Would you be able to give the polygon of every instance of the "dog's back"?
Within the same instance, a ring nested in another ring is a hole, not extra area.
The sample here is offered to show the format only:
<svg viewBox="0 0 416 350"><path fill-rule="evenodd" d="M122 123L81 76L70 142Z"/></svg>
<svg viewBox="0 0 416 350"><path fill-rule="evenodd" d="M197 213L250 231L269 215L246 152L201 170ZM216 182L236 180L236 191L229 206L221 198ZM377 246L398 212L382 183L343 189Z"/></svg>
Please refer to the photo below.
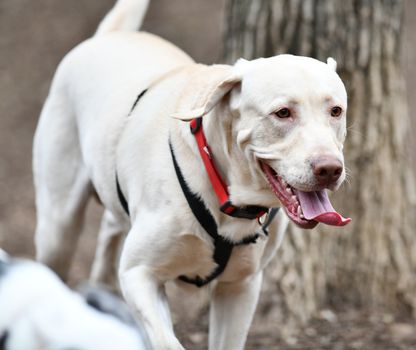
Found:
<svg viewBox="0 0 416 350"><path fill-rule="evenodd" d="M37 248L37 258L53 268L61 277L65 278L69 267L68 262L73 253L81 229L82 217L91 194L97 191L102 202L114 205L113 194L115 172L114 162L116 145L130 110L139 93L145 89L152 83L168 72L182 66L193 64L193 59L170 43L154 35L135 31L140 26L147 7L147 0L119 0L99 26L96 35L82 43L69 52L59 66L52 83L48 98L44 105L34 139L33 160L34 179L36 192L37 216L36 244ZM110 190L102 189L107 186Z"/></svg>

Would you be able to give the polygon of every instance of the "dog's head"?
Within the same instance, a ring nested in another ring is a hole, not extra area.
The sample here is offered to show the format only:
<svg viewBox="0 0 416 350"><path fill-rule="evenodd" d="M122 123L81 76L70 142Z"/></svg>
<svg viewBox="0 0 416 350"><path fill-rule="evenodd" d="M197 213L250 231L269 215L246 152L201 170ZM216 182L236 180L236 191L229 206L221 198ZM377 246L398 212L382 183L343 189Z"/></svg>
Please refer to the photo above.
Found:
<svg viewBox="0 0 416 350"><path fill-rule="evenodd" d="M345 225L350 219L344 219L332 208L325 190L337 190L345 178L344 158L342 151L346 133L347 94L344 86L336 71L336 62L330 58L326 64L311 58L288 55L280 55L270 58L250 61L240 60L233 67L223 66L214 66L206 68L207 72L211 70L210 78L205 78L205 86L195 89L187 103L188 111L178 112L177 117L187 120L205 115L227 96L226 100L229 110L231 143L238 152L239 164L245 168L257 190L268 188L268 193L274 193L273 199L265 194L262 205L270 206L282 204L290 218L301 227L310 228L321 222L333 225Z"/></svg>

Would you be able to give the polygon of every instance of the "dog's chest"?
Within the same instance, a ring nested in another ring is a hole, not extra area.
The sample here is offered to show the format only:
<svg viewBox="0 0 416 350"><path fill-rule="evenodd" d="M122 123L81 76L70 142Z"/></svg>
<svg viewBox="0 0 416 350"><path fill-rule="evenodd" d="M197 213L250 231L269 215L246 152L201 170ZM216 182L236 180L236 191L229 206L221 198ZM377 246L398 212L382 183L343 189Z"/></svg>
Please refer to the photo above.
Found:
<svg viewBox="0 0 416 350"><path fill-rule="evenodd" d="M156 271L162 278L169 279L175 279L181 276L185 276L190 279L201 278L203 279L209 277L217 267L214 257L214 245L194 235L186 234L179 237L174 249L170 251L156 269ZM259 268L261 257L267 240L260 238L256 243L238 246L233 248L225 269L216 279L219 281L230 282L243 279L257 272Z"/></svg>
<svg viewBox="0 0 416 350"><path fill-rule="evenodd" d="M260 267L261 258L263 254L264 249L267 242L267 237L260 237L255 244L253 243L234 247L226 268L222 274L218 278L219 281L226 282L232 282L241 280L249 276L254 274L259 271Z"/></svg>

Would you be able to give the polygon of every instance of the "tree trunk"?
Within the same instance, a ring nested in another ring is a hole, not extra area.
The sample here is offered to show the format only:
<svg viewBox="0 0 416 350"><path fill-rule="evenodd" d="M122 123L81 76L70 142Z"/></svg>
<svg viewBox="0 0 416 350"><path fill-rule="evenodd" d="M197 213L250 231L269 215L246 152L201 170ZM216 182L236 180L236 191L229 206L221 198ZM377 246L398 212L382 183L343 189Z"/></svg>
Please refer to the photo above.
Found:
<svg viewBox="0 0 416 350"><path fill-rule="evenodd" d="M285 53L309 56L325 61L329 55L338 61L338 71L346 85L349 96L348 124L349 130L345 152L350 176L348 182L333 198L341 212L353 218L352 223L343 229L320 228L306 232L292 226L279 253L268 269L258 318L287 319L305 321L322 306L329 303L350 302L360 306L385 307L391 311L406 310L416 315L416 261L415 202L414 173L406 155L406 148L409 138L409 123L406 106L404 83L401 66L401 47L403 2L399 0L227 0L225 58L230 64L240 57L248 59Z"/></svg>

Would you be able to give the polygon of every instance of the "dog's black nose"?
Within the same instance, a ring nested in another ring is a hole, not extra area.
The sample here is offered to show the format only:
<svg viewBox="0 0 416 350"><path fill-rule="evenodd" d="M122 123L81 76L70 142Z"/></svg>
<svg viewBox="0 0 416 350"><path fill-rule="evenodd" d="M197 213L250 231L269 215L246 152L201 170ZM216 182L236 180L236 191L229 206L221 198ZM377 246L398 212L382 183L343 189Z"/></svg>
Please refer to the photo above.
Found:
<svg viewBox="0 0 416 350"><path fill-rule="evenodd" d="M319 184L324 185L330 185L334 183L338 180L341 175L343 170L343 166L340 160L335 157L331 156L323 156L317 158L313 160L311 164L313 173Z"/></svg>

